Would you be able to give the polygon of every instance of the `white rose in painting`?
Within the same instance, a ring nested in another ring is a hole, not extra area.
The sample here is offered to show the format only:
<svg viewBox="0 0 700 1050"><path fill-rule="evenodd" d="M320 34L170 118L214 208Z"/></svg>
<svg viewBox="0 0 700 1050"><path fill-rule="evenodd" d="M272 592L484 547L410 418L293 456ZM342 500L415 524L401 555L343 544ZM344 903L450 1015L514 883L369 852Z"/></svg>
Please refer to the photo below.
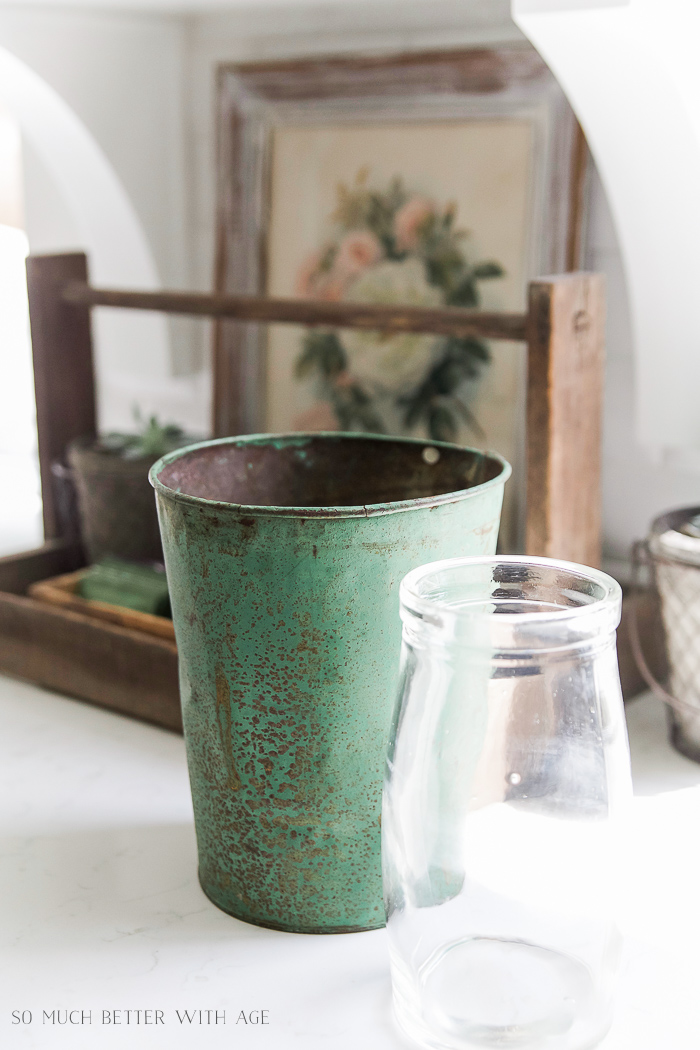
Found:
<svg viewBox="0 0 700 1050"><path fill-rule="evenodd" d="M298 274L297 294L308 298L394 308L401 313L405 307L439 309L448 299L456 304L479 306L481 280L502 276L504 270L494 259L482 262L472 260L464 242L468 232L458 226L456 205L439 203L406 188L397 174L384 190L368 184L369 170L362 168L351 185L337 184L337 207L329 217L328 235L320 248L306 259ZM334 417L342 429L391 433L422 432L434 438L461 432L468 412L467 403L476 378L489 359L488 347L481 340L463 341L459 347L436 335L408 333L397 335L330 327L321 331L306 329L295 364L296 380L309 384L307 393L324 406L304 424L310 428L329 429Z"/></svg>
<svg viewBox="0 0 700 1050"><path fill-rule="evenodd" d="M394 389L414 386L424 375L435 347L435 336L409 333L388 337L376 331L343 330L341 339L349 358L349 369L352 375L370 385L389 386ZM439 307L442 303L442 291L427 282L423 262L414 257L401 261L385 261L366 270L350 284L344 297L348 302L425 307Z"/></svg>

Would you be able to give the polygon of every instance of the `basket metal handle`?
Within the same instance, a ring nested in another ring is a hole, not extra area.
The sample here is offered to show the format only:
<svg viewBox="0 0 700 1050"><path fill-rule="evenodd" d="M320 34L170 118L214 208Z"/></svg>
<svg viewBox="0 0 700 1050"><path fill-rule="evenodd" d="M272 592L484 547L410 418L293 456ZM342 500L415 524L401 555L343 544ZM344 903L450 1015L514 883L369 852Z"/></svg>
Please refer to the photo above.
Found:
<svg viewBox="0 0 700 1050"><path fill-rule="evenodd" d="M689 713L697 716L698 711L697 707L679 699L666 690L658 681L649 667L642 649L638 626L637 611L637 603L633 599L631 603L630 614L628 618L628 635L634 659L640 673L651 690L664 702L674 709L682 713ZM634 543L632 549L632 597L635 598L642 590L639 580L641 567L653 565L654 558L645 539Z"/></svg>

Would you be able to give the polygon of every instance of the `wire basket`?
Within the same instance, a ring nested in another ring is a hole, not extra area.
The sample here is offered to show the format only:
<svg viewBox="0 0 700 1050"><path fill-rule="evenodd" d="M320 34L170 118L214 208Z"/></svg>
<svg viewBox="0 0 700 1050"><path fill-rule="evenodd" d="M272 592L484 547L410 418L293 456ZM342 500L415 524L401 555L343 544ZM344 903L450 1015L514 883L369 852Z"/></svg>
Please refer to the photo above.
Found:
<svg viewBox="0 0 700 1050"><path fill-rule="evenodd" d="M668 706L670 739L674 747L688 758L700 763L700 506L670 512L654 520L648 538L635 544L633 548L633 583L635 591L639 588L642 568L648 566L660 603L669 673L666 685L660 684L650 669L641 647L635 605L630 616L630 644L641 674L650 687Z"/></svg>

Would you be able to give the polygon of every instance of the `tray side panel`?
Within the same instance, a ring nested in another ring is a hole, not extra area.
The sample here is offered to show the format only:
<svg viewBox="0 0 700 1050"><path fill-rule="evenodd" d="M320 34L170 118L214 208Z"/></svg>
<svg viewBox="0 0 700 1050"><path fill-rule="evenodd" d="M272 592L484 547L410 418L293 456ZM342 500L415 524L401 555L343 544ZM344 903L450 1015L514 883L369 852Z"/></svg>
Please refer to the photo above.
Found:
<svg viewBox="0 0 700 1050"><path fill-rule="evenodd" d="M31 681L50 689L174 731L182 732L177 663L177 650L174 643L86 617L71 611L52 607L31 599L0 592L0 671Z"/></svg>
<svg viewBox="0 0 700 1050"><path fill-rule="evenodd" d="M12 594L24 594L32 583L76 569L83 563L80 549L67 541L58 539L48 541L40 548L34 550L6 556L0 558L0 592L8 592Z"/></svg>

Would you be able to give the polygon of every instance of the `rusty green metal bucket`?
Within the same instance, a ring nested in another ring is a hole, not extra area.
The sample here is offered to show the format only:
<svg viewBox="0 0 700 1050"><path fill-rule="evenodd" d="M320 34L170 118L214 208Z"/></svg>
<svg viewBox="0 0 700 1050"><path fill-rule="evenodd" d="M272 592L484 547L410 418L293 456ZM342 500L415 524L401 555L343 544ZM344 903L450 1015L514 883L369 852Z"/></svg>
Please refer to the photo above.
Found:
<svg viewBox="0 0 700 1050"><path fill-rule="evenodd" d="M371 929L384 924L380 862L380 800L387 736L397 688L401 627L398 609L399 580L411 569L427 561L495 552L503 488L511 469L500 457L442 443L361 435L256 435L209 442L171 453L152 467L179 654L182 708L198 844L200 881L206 895L221 909L245 921L288 931L328 933Z"/></svg>

